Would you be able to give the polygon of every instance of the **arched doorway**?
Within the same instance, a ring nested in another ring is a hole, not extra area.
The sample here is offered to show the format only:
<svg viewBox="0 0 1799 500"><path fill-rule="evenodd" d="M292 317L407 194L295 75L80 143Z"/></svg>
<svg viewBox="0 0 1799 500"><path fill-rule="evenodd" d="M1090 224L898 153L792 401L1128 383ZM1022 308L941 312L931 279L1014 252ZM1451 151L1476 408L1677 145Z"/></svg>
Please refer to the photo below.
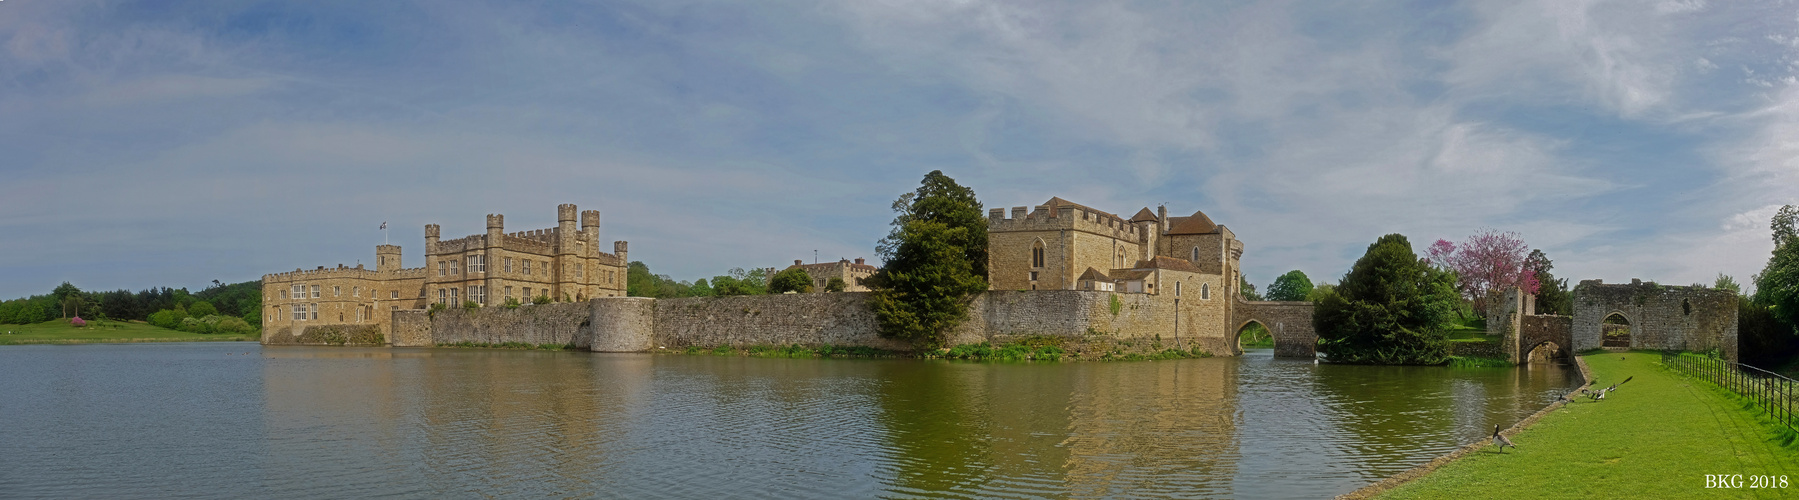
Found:
<svg viewBox="0 0 1799 500"><path fill-rule="evenodd" d="M1258 320L1250 320L1241 325L1237 331L1237 341L1238 351L1241 352L1246 349L1271 349L1275 347L1275 341L1272 332L1262 323Z"/></svg>
<svg viewBox="0 0 1799 500"><path fill-rule="evenodd" d="M1614 347L1627 348L1631 347L1631 330L1629 320L1620 313L1614 312L1606 317L1601 325L1602 341L1601 346L1609 348Z"/></svg>
<svg viewBox="0 0 1799 500"><path fill-rule="evenodd" d="M1557 364L1565 363L1566 355L1564 346L1561 346L1554 342L1545 341L1540 343L1528 350L1525 358L1527 363L1534 364L1552 363Z"/></svg>

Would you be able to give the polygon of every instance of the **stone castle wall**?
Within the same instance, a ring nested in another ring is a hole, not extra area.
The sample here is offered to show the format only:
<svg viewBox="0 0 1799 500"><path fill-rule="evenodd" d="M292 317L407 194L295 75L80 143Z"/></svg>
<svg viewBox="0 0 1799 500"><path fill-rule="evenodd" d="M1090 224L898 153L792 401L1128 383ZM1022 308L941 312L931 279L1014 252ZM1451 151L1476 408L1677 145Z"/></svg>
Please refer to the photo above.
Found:
<svg viewBox="0 0 1799 500"><path fill-rule="evenodd" d="M590 348L594 340L590 321L593 311L592 302L577 302L522 306L512 309L501 307L485 307L472 309L450 308L427 314L431 324L431 342L435 344L463 343L496 344L515 342L537 345L571 345L584 349Z"/></svg>
<svg viewBox="0 0 1799 500"><path fill-rule="evenodd" d="M1318 336L1313 325L1314 303L1305 301L1238 301L1235 305L1231 322L1233 335L1252 321L1261 323L1275 339L1275 355L1281 357L1315 358Z"/></svg>
<svg viewBox="0 0 1799 500"><path fill-rule="evenodd" d="M1574 315L1571 323L1573 346L1576 351L1602 347L1602 325L1606 317L1616 313L1629 322L1631 349L1670 349L1696 351L1719 349L1728 359L1737 360L1737 296L1732 291L1678 286L1668 286L1634 280L1631 284L1605 284L1599 280L1585 280L1573 292Z"/></svg>

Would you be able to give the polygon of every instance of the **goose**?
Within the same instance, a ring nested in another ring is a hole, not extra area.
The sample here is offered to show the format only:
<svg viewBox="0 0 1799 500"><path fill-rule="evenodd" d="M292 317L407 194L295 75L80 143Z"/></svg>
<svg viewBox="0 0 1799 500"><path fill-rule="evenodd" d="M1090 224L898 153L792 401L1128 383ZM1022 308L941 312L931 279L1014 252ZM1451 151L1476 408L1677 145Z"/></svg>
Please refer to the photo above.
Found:
<svg viewBox="0 0 1799 500"><path fill-rule="evenodd" d="M1504 436L1500 434L1500 426L1496 424L1492 437L1494 444L1498 446L1501 453L1503 453L1503 451L1506 446L1512 446L1514 449L1518 447Z"/></svg>

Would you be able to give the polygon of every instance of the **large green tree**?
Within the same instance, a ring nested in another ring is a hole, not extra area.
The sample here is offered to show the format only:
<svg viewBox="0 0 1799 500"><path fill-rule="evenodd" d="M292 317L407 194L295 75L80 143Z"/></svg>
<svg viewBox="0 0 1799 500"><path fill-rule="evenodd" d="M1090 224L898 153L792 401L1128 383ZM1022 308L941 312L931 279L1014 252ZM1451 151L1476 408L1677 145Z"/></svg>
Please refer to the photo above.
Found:
<svg viewBox="0 0 1799 500"><path fill-rule="evenodd" d="M886 264L874 277L875 287L868 302L879 322L881 335L910 341L919 348L942 347L947 332L966 318L969 297L986 289L987 242L986 219L972 189L961 186L939 170L926 175L917 191L902 195L892 206L897 213L890 232L876 247Z"/></svg>
<svg viewBox="0 0 1799 500"><path fill-rule="evenodd" d="M1782 364L1793 354L1799 339L1795 334L1795 325L1799 325L1799 230L1799 208L1787 204L1779 210L1770 223L1775 246L1771 257L1762 272L1753 277L1755 289L1752 301L1739 308L1739 340L1741 344L1740 354L1745 362L1766 366Z"/></svg>
<svg viewBox="0 0 1799 500"><path fill-rule="evenodd" d="M1262 301L1264 299L1256 290L1254 285L1247 280L1247 278L1240 275L1240 294L1244 300L1251 301Z"/></svg>
<svg viewBox="0 0 1799 500"><path fill-rule="evenodd" d="M1332 362L1360 364L1397 364L1428 365L1445 363L1449 356L1444 326L1450 320L1459 297L1454 274L1439 269L1418 257L1405 237L1398 234L1389 234L1377 240L1342 279L1333 292L1322 294L1316 305L1314 327L1319 336L1319 349Z"/></svg>
<svg viewBox="0 0 1799 500"><path fill-rule="evenodd" d="M1268 289L1267 298L1272 301L1305 301L1314 288L1313 284L1305 274L1298 270L1292 270L1276 278Z"/></svg>

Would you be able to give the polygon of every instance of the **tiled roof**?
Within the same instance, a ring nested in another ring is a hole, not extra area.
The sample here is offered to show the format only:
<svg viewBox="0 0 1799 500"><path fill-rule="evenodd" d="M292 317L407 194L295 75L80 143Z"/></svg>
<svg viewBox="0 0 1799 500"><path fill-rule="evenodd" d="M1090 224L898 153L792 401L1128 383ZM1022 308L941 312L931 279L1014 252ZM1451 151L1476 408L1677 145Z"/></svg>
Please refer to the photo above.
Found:
<svg viewBox="0 0 1799 500"><path fill-rule="evenodd" d="M1190 217L1170 217L1170 229L1168 234L1175 235L1198 234L1205 234L1217 232L1217 225L1201 211L1197 211Z"/></svg>
<svg viewBox="0 0 1799 500"><path fill-rule="evenodd" d="M1056 213L1057 207L1064 206L1075 207L1086 211L1111 217L1115 219L1123 220L1123 218L1115 214L1065 200L1058 197L1053 197L1044 203L1052 214Z"/></svg>
<svg viewBox="0 0 1799 500"><path fill-rule="evenodd" d="M1107 282L1112 281L1105 274L1094 268L1090 267L1076 280L1079 281L1092 281Z"/></svg>
<svg viewBox="0 0 1799 500"><path fill-rule="evenodd" d="M1140 260L1133 267L1133 269L1161 269L1199 273L1203 272L1191 262L1181 259L1164 256L1157 256L1150 260Z"/></svg>
<svg viewBox="0 0 1799 500"><path fill-rule="evenodd" d="M1122 282L1127 281L1142 280L1154 272L1150 269L1133 269L1114 273L1116 281Z"/></svg>
<svg viewBox="0 0 1799 500"><path fill-rule="evenodd" d="M1130 219L1130 222L1157 221L1157 216L1146 207L1145 207Z"/></svg>

